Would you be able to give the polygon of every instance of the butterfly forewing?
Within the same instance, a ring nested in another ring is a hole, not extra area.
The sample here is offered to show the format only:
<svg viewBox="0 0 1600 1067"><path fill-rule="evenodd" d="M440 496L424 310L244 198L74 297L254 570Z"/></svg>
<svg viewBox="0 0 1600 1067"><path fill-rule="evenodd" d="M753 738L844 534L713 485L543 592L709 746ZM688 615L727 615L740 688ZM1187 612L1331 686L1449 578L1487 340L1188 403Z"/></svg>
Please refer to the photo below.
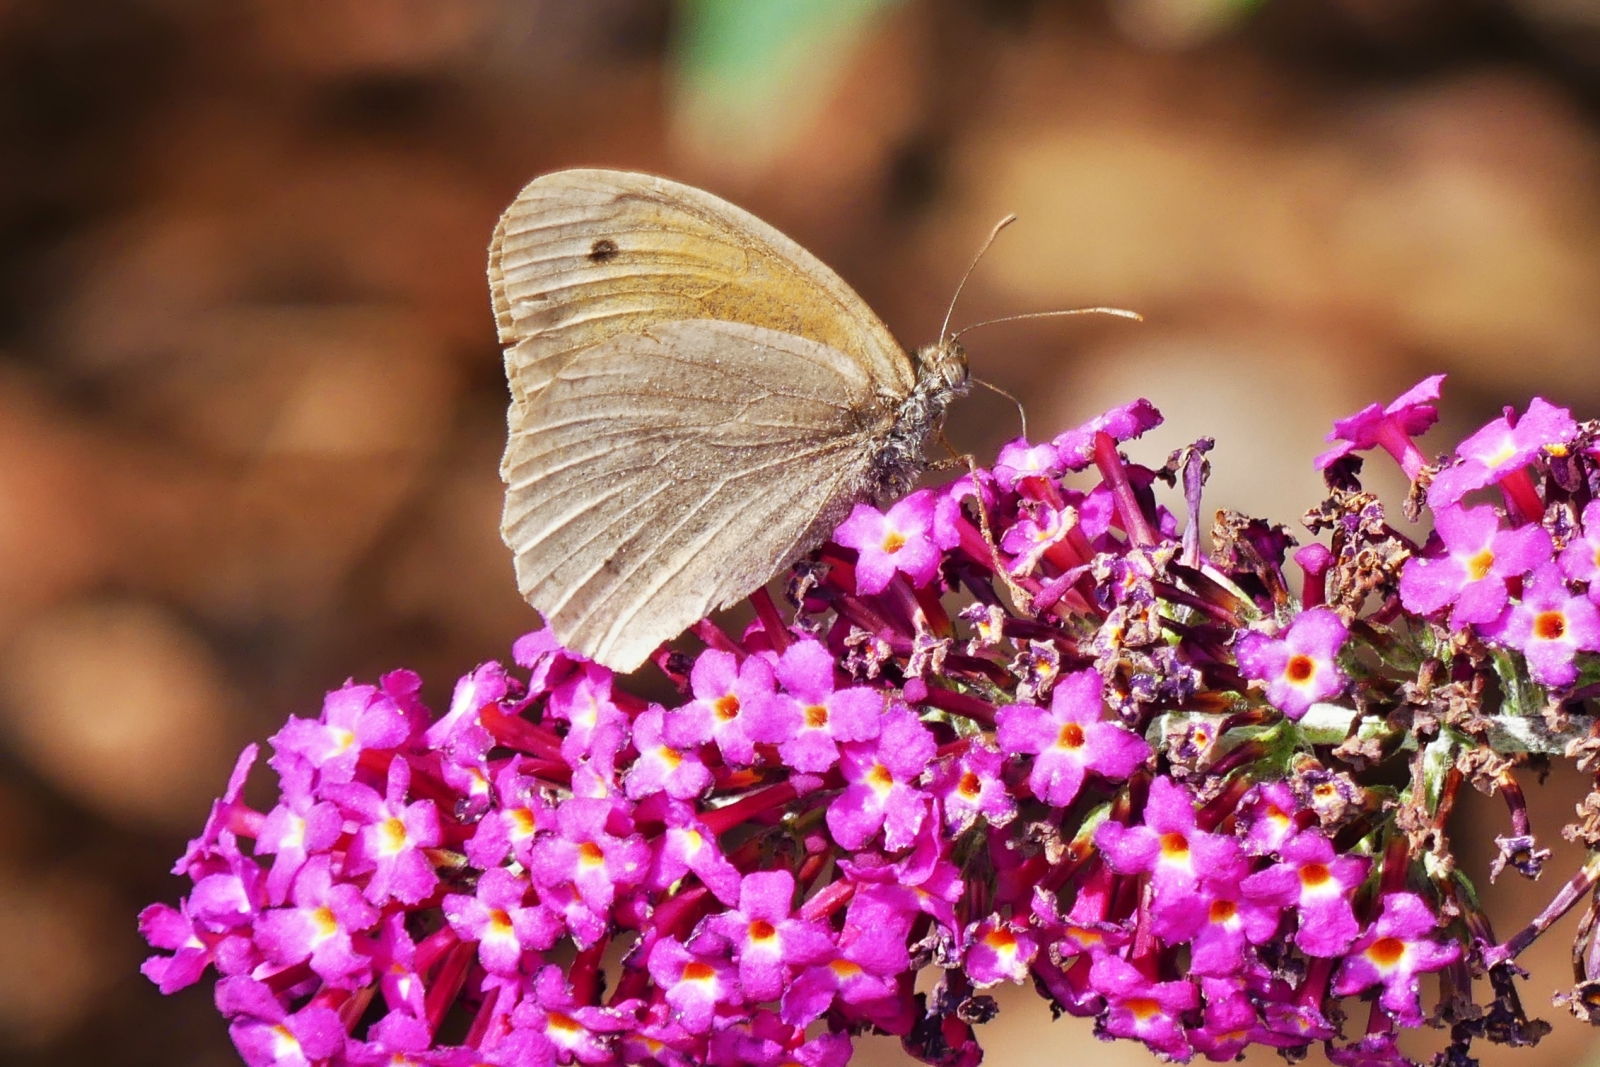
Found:
<svg viewBox="0 0 1600 1067"><path fill-rule="evenodd" d="M563 642L623 671L639 665L655 647L705 615L742 597L823 535L865 488L875 442L894 413L875 400L872 381L844 354L800 337L740 324L692 321L660 324L643 333L616 338L574 356L534 402L513 405L511 438L502 471L508 485L503 531L516 556L519 586Z"/></svg>
<svg viewBox="0 0 1600 1067"><path fill-rule="evenodd" d="M796 243L747 212L701 190L647 175L599 170L570 170L544 176L527 185L499 222L490 251L489 280L512 387L519 398L535 394L574 352L615 336L636 333L659 322L694 319L740 322L805 337L839 350L854 359L886 393L904 397L914 383L914 366L879 319L836 274Z"/></svg>

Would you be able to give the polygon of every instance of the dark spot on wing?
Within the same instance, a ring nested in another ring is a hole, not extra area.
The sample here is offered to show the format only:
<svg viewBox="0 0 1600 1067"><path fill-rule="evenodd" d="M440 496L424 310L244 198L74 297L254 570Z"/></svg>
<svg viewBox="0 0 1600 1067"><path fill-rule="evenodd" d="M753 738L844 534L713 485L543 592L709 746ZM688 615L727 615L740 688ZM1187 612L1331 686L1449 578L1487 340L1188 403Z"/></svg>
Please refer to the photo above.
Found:
<svg viewBox="0 0 1600 1067"><path fill-rule="evenodd" d="M588 257L591 262L598 263L605 263L612 259L620 253L617 244L609 238L602 238L595 241L591 247Z"/></svg>

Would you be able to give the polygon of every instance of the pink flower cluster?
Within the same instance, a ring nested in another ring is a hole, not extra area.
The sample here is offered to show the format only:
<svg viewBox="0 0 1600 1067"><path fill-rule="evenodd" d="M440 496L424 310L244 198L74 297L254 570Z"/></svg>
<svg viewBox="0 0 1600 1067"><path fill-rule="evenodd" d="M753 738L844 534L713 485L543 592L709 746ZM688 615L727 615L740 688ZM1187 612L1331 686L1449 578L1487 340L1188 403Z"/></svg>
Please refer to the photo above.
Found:
<svg viewBox="0 0 1600 1067"><path fill-rule="evenodd" d="M141 915L149 977L168 993L217 972L216 1002L250 1067L612 1064L845 1064L857 1033L888 1032L928 1064L975 1065L997 983L1031 983L1057 1011L1093 1018L1101 1037L1138 1039L1166 1058L1232 1060L1254 1043L1296 1053L1319 1041L1337 1064L1404 1064L1398 1033L1433 1021L1450 1028L1440 1065L1464 1067L1474 1039L1530 1044L1543 1033L1516 999L1513 958L1600 879L1600 863L1579 872L1531 927L1500 943L1450 852L1444 825L1461 782L1503 792L1512 814L1500 861L1534 878L1542 863L1513 774L1519 754L1490 744L1508 715L1536 721L1555 752L1594 762L1582 689L1600 665L1600 481L1589 429L1543 400L1474 434L1454 458L1431 466L1411 438L1434 423L1439 378L1341 422L1323 458L1331 496L1307 521L1330 538L1293 553L1303 579L1296 597L1285 565L1295 541L1282 526L1222 513L1205 554L1198 535L1206 440L1152 469L1118 453L1161 418L1142 400L1045 444L1009 444L992 468L879 508L860 504L790 582L791 623L763 590L742 633L700 622L693 651L660 650L656 700L536 631L513 647L513 670L489 662L460 679L444 715L427 710L409 671L331 692L318 719L292 719L272 741L277 804L263 813L241 799L254 745L176 869L193 887L177 907L154 904ZM1355 480L1362 449L1392 453L1434 510L1437 532L1422 547L1398 532ZM1600 797L1576 834L1600 846ZM1363 1033L1345 1034L1347 1007L1369 1002ZM1185 523L1155 499L1162 483L1176 491ZM1420 978L1435 972L1441 998L1425 1008ZM1495 487L1505 506L1463 501Z"/></svg>
<svg viewBox="0 0 1600 1067"><path fill-rule="evenodd" d="M1527 467L1542 455L1563 456L1580 432L1569 412L1536 398L1519 421L1511 410L1461 443L1456 462L1437 471L1427 493L1436 528L1422 552L1406 563L1399 588L1404 608L1421 616L1448 617L1453 630L1472 630L1492 644L1514 649L1524 654L1531 677L1545 686L1568 686L1577 678L1576 653L1600 651L1600 581L1600 504L1588 500L1577 517L1569 513L1552 516L1555 533L1545 527L1547 502L1534 486ZM1469 492L1496 487L1504 499L1504 508L1462 503ZM1557 555L1557 536L1564 546Z"/></svg>

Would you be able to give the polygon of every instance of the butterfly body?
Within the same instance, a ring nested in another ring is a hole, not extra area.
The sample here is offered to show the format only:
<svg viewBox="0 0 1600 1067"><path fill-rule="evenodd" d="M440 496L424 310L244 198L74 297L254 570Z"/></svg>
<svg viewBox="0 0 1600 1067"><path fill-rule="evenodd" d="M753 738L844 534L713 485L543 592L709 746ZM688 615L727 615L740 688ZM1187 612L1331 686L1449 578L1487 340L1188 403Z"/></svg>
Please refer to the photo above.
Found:
<svg viewBox="0 0 1600 1067"><path fill-rule="evenodd" d="M917 378L912 392L901 401L894 421L875 465L879 485L874 495L881 499L900 495L908 491L927 466L925 452L927 439L942 427L946 412L952 400L967 395L970 389L968 358L958 341L946 339L917 350Z"/></svg>
<svg viewBox="0 0 1600 1067"><path fill-rule="evenodd" d="M925 470L924 445L967 384L966 355L951 338L909 356L859 297L815 257L765 223L708 193L648 175L579 169L544 176L527 185L499 222L490 250L489 278L512 397L502 475L508 486L501 533L515 557L519 588L565 645L623 672L635 668L658 646L713 610L734 603L823 539L858 500L899 495Z"/></svg>

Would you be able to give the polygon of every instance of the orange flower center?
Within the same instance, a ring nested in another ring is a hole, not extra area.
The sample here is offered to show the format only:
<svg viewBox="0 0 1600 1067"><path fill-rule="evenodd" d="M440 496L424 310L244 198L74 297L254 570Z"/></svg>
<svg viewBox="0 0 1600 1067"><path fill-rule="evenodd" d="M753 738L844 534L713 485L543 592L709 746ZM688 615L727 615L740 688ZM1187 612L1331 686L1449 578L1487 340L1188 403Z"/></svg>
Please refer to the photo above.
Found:
<svg viewBox="0 0 1600 1067"><path fill-rule="evenodd" d="M404 850L408 843L407 831L403 822L398 818L391 817L378 824L379 851L382 856L393 856Z"/></svg>
<svg viewBox="0 0 1600 1067"><path fill-rule="evenodd" d="M740 701L734 694L730 693L715 699L712 703L712 708L714 713L720 721L727 722L737 717L741 709Z"/></svg>
<svg viewBox="0 0 1600 1067"><path fill-rule="evenodd" d="M963 774L958 784L958 791L964 798L975 799L980 795L982 786L980 779L973 771L967 770Z"/></svg>
<svg viewBox="0 0 1600 1067"><path fill-rule="evenodd" d="M750 923L748 928L749 936L752 941L767 941L773 939L776 935L775 927L769 922L759 919Z"/></svg>
<svg viewBox="0 0 1600 1067"><path fill-rule="evenodd" d="M1466 565L1470 579L1476 581L1481 580L1488 575L1495 561L1494 553L1490 549L1486 548L1470 558Z"/></svg>
<svg viewBox="0 0 1600 1067"><path fill-rule="evenodd" d="M1124 1006L1133 1014L1138 1021L1144 1022L1159 1014L1161 1010L1159 1003L1151 998L1131 998L1124 1002Z"/></svg>
<svg viewBox="0 0 1600 1067"><path fill-rule="evenodd" d="M595 866L602 865L605 860L603 850L595 842L585 842L579 845L578 851L581 862L588 866Z"/></svg>
<svg viewBox="0 0 1600 1067"><path fill-rule="evenodd" d="M311 915L311 921L315 931L315 936L320 940L333 936L338 931L338 923L336 917L330 908L324 906L314 910Z"/></svg>
<svg viewBox="0 0 1600 1067"><path fill-rule="evenodd" d="M1057 743L1059 747L1074 750L1082 747L1085 743L1085 734L1080 724L1069 722L1061 727Z"/></svg>
<svg viewBox="0 0 1600 1067"><path fill-rule="evenodd" d="M712 979L716 973L709 964L699 961L691 961L685 965L682 974L684 981L693 981L702 982Z"/></svg>
<svg viewBox="0 0 1600 1067"><path fill-rule="evenodd" d="M1385 937L1376 941L1366 950L1366 954L1371 961L1381 967L1387 968L1393 966L1400 961L1405 952L1405 943L1399 939L1392 937Z"/></svg>
<svg viewBox="0 0 1600 1067"><path fill-rule="evenodd" d="M882 763L875 763L866 776L867 783L879 790L887 790L893 786L894 780L890 771Z"/></svg>
<svg viewBox="0 0 1600 1067"><path fill-rule="evenodd" d="M582 1030L582 1026L569 1016L558 1012L550 1012L547 1016L547 1029L555 1030L563 1033L574 1034Z"/></svg>
<svg viewBox="0 0 1600 1067"><path fill-rule="evenodd" d="M1015 935L1010 931L1002 927L993 930L986 934L984 939L987 944L996 950L1003 951L1014 949L1017 942Z"/></svg>
<svg viewBox="0 0 1600 1067"><path fill-rule="evenodd" d="M1309 888L1317 888L1328 882L1331 878L1331 873L1326 865L1319 863L1310 863L1300 869L1299 876L1303 886Z"/></svg>
<svg viewBox="0 0 1600 1067"><path fill-rule="evenodd" d="M897 531L891 530L885 534L881 543L882 551L889 554L894 554L904 547L906 540L905 536Z"/></svg>
<svg viewBox="0 0 1600 1067"><path fill-rule="evenodd" d="M825 705L814 704L807 707L804 712L805 724L814 729L820 729L826 727L829 722L829 712Z"/></svg>
<svg viewBox="0 0 1600 1067"><path fill-rule="evenodd" d="M1536 617L1533 628L1535 636L1543 640L1552 641L1559 640L1564 636L1566 629L1566 620L1563 612L1557 611L1549 611L1541 613Z"/></svg>
<svg viewBox="0 0 1600 1067"><path fill-rule="evenodd" d="M1210 922L1219 924L1228 922L1233 919L1237 912L1237 905L1232 901L1218 899L1212 902L1209 911Z"/></svg>
<svg viewBox="0 0 1600 1067"><path fill-rule="evenodd" d="M1190 850L1186 837L1182 833L1170 832L1161 836L1160 843L1162 854L1169 858L1186 858Z"/></svg>
<svg viewBox="0 0 1600 1067"><path fill-rule="evenodd" d="M1313 658L1302 653L1291 656L1285 668L1285 676L1291 683L1302 684L1311 679L1316 671L1316 664Z"/></svg>
<svg viewBox="0 0 1600 1067"><path fill-rule="evenodd" d="M533 812L526 808L518 808L506 812L507 818L510 823L509 832L514 838L524 838L532 835L536 830L536 823Z"/></svg>

